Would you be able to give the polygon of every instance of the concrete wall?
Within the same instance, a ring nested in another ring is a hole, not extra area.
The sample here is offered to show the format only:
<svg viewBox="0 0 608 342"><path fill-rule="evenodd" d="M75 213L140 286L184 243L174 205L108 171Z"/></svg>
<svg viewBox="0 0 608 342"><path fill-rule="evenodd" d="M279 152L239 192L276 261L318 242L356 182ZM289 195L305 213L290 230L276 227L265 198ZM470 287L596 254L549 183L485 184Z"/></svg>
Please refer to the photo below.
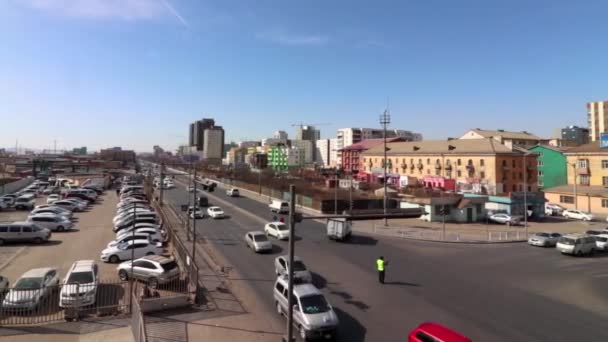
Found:
<svg viewBox="0 0 608 342"><path fill-rule="evenodd" d="M11 183L5 184L4 186L0 186L0 195L9 194L13 193L20 190L25 187L33 183L34 179L33 177L27 177Z"/></svg>
<svg viewBox="0 0 608 342"><path fill-rule="evenodd" d="M586 211L597 215L608 216L608 208L602 207L602 200L606 200L608 203L608 198L600 197L594 197L586 195L578 195L578 202L576 207L580 210ZM545 197L548 202L560 205L567 209L575 209L575 204L565 203L560 201L560 196L568 196L574 198L573 194L545 193Z"/></svg>

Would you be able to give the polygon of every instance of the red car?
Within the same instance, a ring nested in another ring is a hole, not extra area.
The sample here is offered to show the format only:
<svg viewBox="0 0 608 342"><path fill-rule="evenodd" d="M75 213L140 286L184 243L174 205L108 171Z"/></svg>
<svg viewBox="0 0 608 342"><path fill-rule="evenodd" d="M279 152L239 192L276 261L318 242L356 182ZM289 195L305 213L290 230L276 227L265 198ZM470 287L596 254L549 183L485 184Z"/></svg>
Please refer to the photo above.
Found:
<svg viewBox="0 0 608 342"><path fill-rule="evenodd" d="M421 324L409 334L408 338L408 342L471 342L471 339L457 332L439 324L430 322L426 322Z"/></svg>

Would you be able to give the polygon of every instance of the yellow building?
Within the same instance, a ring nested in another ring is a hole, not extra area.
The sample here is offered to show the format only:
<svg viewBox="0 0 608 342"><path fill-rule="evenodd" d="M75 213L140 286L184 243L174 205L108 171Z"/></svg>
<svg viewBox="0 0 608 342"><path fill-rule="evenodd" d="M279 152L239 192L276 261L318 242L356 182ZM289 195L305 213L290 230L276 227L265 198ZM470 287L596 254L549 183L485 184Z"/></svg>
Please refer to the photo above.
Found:
<svg viewBox="0 0 608 342"><path fill-rule="evenodd" d="M579 209L597 214L608 215L608 148L600 148L600 141L594 141L594 142L569 149L565 154L567 161L567 175L568 185L554 187L545 190L545 196L548 201L562 206L569 209Z"/></svg>
<svg viewBox="0 0 608 342"><path fill-rule="evenodd" d="M388 173L390 178L406 177L410 178L414 177L420 181L436 178L454 180L457 190L491 194L501 194L510 192L523 191L525 187L529 191L537 191L537 167L536 154L526 153L518 148L512 149L491 138L480 139L446 140L435 140L412 142L402 142L388 143L387 162ZM371 148L361 154L360 179L367 177L369 182L383 175L384 160L383 155L384 147L382 144ZM523 168L525 162L528 168Z"/></svg>

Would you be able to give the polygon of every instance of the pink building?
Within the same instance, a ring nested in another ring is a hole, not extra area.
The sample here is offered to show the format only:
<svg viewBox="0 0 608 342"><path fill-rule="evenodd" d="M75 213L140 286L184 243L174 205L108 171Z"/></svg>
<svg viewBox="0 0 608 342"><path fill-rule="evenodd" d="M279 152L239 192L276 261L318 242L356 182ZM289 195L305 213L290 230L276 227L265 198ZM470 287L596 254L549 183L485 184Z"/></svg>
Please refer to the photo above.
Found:
<svg viewBox="0 0 608 342"><path fill-rule="evenodd" d="M440 188L444 190L448 190L455 191L456 187L456 184L454 179L449 179L444 177L438 176L425 176L422 181L424 185L424 187L433 188Z"/></svg>

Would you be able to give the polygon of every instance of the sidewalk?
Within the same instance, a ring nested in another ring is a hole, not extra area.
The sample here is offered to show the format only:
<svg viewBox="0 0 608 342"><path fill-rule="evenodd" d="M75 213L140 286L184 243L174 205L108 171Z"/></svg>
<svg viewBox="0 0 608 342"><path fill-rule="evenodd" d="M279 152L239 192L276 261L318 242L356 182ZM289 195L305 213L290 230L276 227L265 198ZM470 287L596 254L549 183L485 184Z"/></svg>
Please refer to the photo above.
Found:
<svg viewBox="0 0 608 342"><path fill-rule="evenodd" d="M128 319L123 319L119 320L99 321L86 322L84 321L78 322L62 323L42 325L5 328L0 328L0 342L85 342L133 342L133 336ZM88 332L88 331L97 330L94 332Z"/></svg>

